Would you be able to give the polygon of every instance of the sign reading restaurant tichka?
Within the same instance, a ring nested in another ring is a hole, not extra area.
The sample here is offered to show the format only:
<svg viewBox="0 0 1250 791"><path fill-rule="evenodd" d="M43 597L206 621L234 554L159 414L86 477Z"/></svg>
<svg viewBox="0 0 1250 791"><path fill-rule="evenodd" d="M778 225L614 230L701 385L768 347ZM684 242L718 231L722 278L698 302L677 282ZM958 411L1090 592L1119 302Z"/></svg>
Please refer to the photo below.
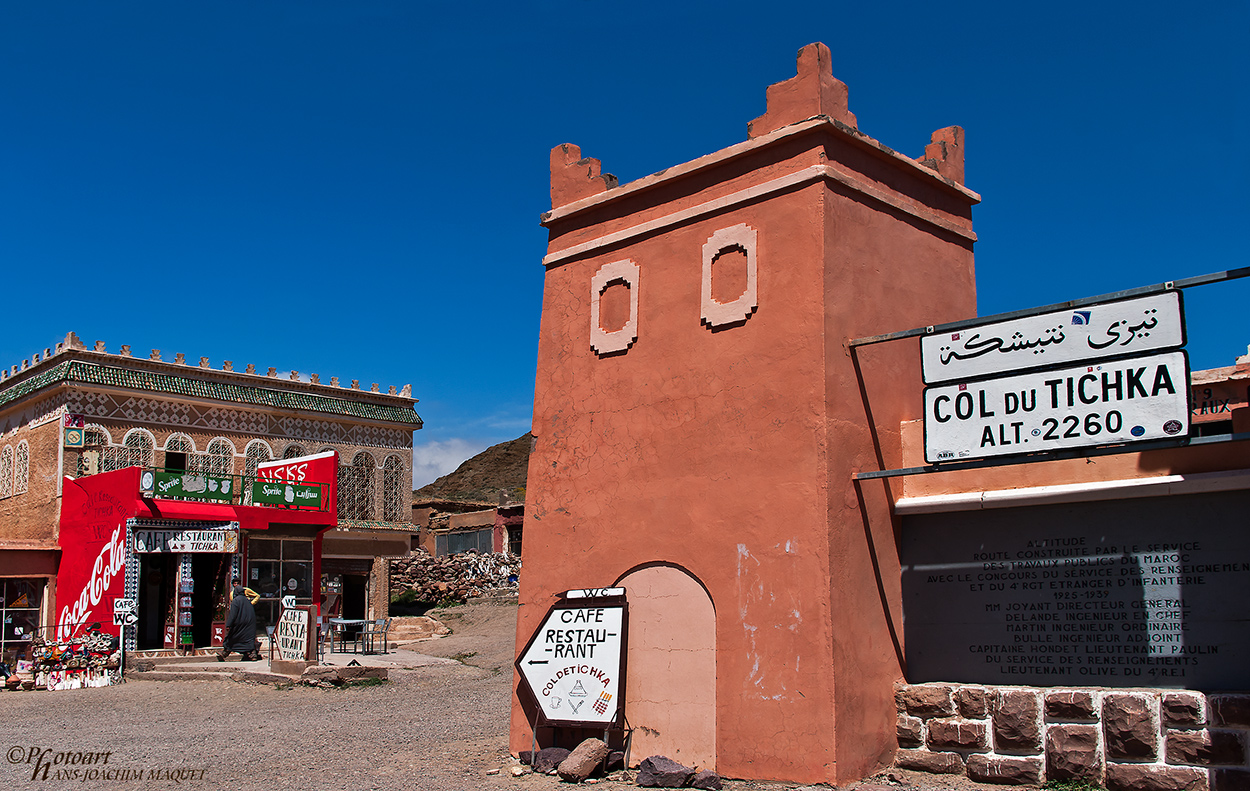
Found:
<svg viewBox="0 0 1250 791"><path fill-rule="evenodd" d="M1148 296L1097 304L985 324L921 337L922 368L926 384L935 385L925 389L925 460L930 463L962 461L1009 455L1183 437L1188 433L1188 363L1184 351L1159 352L1184 345L1185 331L1180 293L1169 291Z"/></svg>

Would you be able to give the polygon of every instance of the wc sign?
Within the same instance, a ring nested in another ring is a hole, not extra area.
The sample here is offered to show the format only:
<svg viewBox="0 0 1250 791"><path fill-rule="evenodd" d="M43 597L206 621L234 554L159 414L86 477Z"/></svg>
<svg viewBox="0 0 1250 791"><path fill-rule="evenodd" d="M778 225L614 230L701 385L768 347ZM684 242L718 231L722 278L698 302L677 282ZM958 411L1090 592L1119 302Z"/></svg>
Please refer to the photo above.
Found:
<svg viewBox="0 0 1250 791"><path fill-rule="evenodd" d="M113 601L113 625L118 626L134 626L137 622L137 603L134 599L124 598L115 598Z"/></svg>

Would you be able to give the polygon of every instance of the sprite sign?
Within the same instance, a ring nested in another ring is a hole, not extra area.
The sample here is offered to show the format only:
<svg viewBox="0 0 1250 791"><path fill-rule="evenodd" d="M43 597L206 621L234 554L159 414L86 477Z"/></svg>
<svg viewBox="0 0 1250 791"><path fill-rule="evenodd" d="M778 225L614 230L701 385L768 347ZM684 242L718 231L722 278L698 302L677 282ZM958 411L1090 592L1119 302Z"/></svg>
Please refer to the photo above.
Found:
<svg viewBox="0 0 1250 791"><path fill-rule="evenodd" d="M258 504L297 506L315 508L321 508L321 486L305 485L281 481L258 480L252 484L252 502Z"/></svg>
<svg viewBox="0 0 1250 791"><path fill-rule="evenodd" d="M234 494L234 479L230 476L221 476L198 472L183 472L155 471L153 490L157 497L181 497L211 500L230 501Z"/></svg>

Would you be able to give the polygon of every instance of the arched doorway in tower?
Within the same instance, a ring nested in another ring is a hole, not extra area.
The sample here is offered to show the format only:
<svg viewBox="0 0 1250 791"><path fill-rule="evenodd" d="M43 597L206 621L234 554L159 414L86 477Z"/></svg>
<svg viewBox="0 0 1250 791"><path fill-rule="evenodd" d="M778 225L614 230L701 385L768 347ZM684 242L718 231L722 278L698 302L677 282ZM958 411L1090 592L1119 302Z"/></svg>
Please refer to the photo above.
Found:
<svg viewBox="0 0 1250 791"><path fill-rule="evenodd" d="M626 589L629 609L626 678L626 715L634 731L630 761L661 754L686 765L712 769L716 762L716 632L714 604L702 584L684 569L670 565L657 564L640 567L626 574L615 584Z"/></svg>

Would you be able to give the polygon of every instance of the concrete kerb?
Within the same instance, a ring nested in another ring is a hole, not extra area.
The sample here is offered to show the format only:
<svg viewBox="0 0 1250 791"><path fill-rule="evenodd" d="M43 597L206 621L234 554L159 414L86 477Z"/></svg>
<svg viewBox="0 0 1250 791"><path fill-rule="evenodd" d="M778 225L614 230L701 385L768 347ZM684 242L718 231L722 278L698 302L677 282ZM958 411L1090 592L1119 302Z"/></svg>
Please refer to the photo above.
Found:
<svg viewBox="0 0 1250 791"><path fill-rule="evenodd" d="M363 654L341 653L327 654L323 663L305 666L301 663L283 663L275 658L272 667L267 657L257 661L234 659L219 663L214 656L190 656L183 658L164 658L158 663L140 660L136 664L138 668L125 673L128 680L176 681L216 680L226 679L254 683L287 684L306 682L317 685L339 685L346 682L371 678L386 679L390 670L403 670L442 664L457 664L454 660L405 651L385 654Z"/></svg>

